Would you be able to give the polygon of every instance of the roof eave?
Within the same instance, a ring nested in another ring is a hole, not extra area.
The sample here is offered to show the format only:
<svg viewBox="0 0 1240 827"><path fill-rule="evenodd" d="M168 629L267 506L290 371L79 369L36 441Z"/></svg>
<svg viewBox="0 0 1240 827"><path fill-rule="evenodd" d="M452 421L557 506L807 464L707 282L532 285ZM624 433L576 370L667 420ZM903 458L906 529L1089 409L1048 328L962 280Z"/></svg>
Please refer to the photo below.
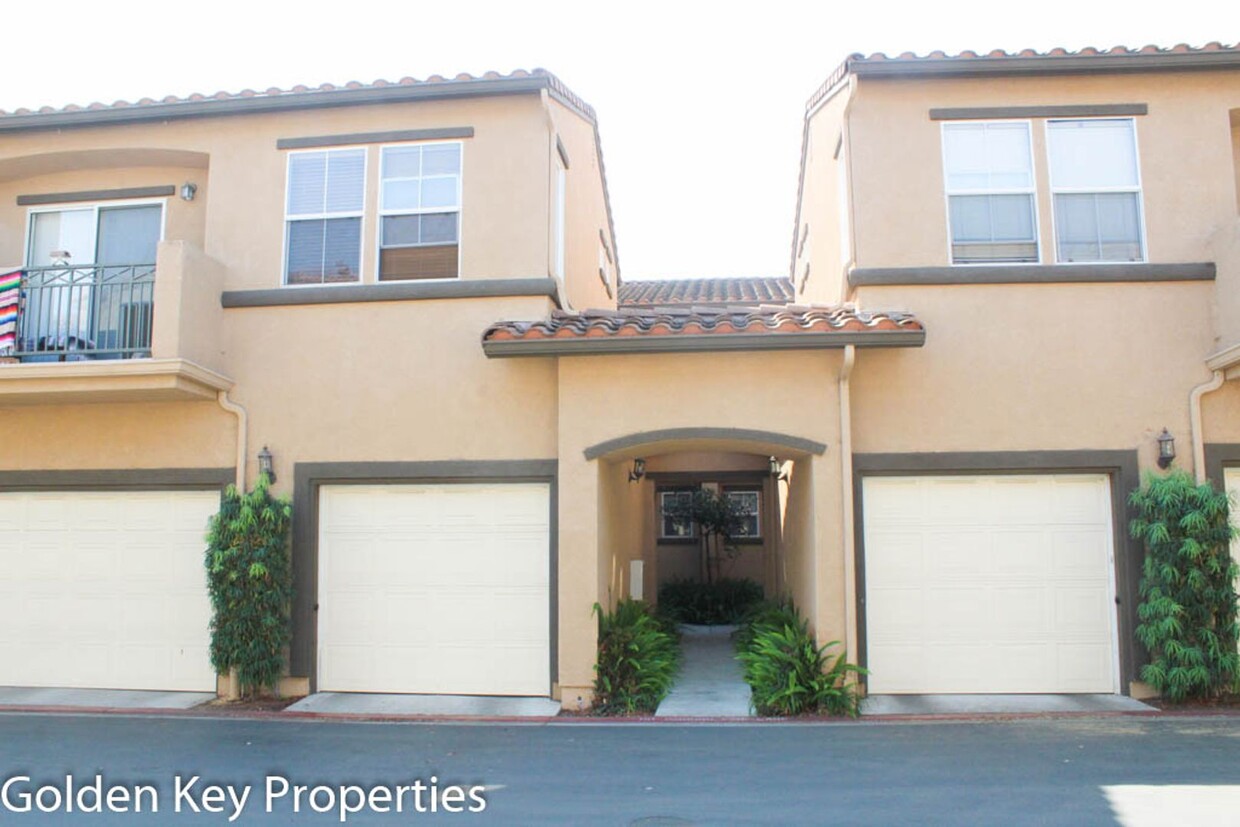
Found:
<svg viewBox="0 0 1240 827"><path fill-rule="evenodd" d="M358 88L343 88L247 97L210 98L194 100L14 115L0 116L0 133L115 125L197 118L408 102L529 94L547 90L549 95L592 123L596 123L595 112L563 92L553 77L548 74L515 78L457 80L407 85L395 84Z"/></svg>
<svg viewBox="0 0 1240 827"><path fill-rule="evenodd" d="M850 345L875 348L922 347L925 341L925 329L907 330L775 333L739 334L687 334L667 335L483 340L483 351L489 358L647 353L676 353L840 349Z"/></svg>
<svg viewBox="0 0 1240 827"><path fill-rule="evenodd" d="M1126 54L998 56L892 59L883 60L851 59L845 62L846 71L859 77L914 77L977 76L1074 73L1114 73L1224 69L1240 67L1240 51L1204 51L1200 52L1141 53Z"/></svg>

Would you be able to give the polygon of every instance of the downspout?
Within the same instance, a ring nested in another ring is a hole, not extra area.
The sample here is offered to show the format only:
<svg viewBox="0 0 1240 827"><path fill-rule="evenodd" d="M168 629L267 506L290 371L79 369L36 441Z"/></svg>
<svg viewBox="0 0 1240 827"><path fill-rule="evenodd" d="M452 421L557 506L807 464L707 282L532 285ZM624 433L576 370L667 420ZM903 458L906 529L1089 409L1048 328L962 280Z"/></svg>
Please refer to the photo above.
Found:
<svg viewBox="0 0 1240 827"><path fill-rule="evenodd" d="M1207 476L1205 465L1204 436L1202 426L1201 399L1205 394L1218 390L1224 383L1226 378L1224 370L1214 370L1212 379L1192 389L1190 396L1190 424L1194 470L1198 484L1206 482Z"/></svg>
<svg viewBox="0 0 1240 827"><path fill-rule="evenodd" d="M245 483L247 448L247 414L245 409L240 405L228 399L228 392L220 389L217 393L217 401L221 408L237 417L236 462L235 483L238 491L245 491Z"/></svg>
<svg viewBox="0 0 1240 827"><path fill-rule="evenodd" d="M850 386L850 377L855 363L856 345L846 345L838 381L840 436L839 446L842 490L842 524L843 534L846 640L846 651L853 662L857 662L858 654L857 604L853 480Z"/></svg>

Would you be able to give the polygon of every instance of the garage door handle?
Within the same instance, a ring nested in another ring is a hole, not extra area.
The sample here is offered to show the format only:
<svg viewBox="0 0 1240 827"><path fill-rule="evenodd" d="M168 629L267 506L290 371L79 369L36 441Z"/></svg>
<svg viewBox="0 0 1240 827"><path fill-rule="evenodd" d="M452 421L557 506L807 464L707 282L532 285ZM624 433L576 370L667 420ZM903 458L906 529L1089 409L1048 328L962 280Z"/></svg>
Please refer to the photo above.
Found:
<svg viewBox="0 0 1240 827"><path fill-rule="evenodd" d="M317 602L313 607L313 611L317 612L319 609L319 605Z"/></svg>

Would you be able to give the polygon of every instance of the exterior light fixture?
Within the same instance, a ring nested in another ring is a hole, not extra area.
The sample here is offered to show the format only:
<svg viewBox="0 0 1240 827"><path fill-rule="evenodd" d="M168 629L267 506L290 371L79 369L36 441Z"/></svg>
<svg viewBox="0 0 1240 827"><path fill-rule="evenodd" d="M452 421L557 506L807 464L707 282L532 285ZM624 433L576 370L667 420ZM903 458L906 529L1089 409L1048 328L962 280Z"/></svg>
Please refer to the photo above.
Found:
<svg viewBox="0 0 1240 827"><path fill-rule="evenodd" d="M273 455L265 444L257 456L260 475L266 474L270 483L276 482L276 475L274 471Z"/></svg>
<svg viewBox="0 0 1240 827"><path fill-rule="evenodd" d="M185 182L180 188L179 194L181 199L188 202L194 200L197 189L197 185L191 182Z"/></svg>
<svg viewBox="0 0 1240 827"><path fill-rule="evenodd" d="M1158 447L1158 458L1157 463L1160 468L1165 469L1171 465L1176 456L1175 443L1174 438L1165 427L1157 437Z"/></svg>
<svg viewBox="0 0 1240 827"><path fill-rule="evenodd" d="M644 458L634 458L633 465L628 475L628 480L630 483L640 481L645 475L645 462Z"/></svg>
<svg viewBox="0 0 1240 827"><path fill-rule="evenodd" d="M774 456L770 456L768 461L769 473L770 476L775 477L779 476L782 469L782 465L778 458Z"/></svg>

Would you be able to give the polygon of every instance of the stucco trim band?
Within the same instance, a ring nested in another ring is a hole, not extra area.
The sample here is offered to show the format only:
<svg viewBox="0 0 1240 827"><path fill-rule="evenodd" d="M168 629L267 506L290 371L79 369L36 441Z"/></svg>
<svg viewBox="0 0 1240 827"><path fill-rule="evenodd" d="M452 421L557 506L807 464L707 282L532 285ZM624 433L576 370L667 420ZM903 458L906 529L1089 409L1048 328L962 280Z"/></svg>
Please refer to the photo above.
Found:
<svg viewBox="0 0 1240 827"><path fill-rule="evenodd" d="M1128 695L1130 682L1139 680L1139 668L1143 660L1135 635L1140 578L1145 549L1128 532L1128 494L1140 485L1138 454L1133 450L1032 451L853 454L854 540L857 554L856 595L858 610L858 664L865 667L867 641L866 634L864 522L863 478L873 476L904 476L1103 473L1110 477L1116 597L1120 610L1118 614L1118 642L1122 693Z"/></svg>
<svg viewBox="0 0 1240 827"><path fill-rule="evenodd" d="M128 490L221 489L233 482L234 468L155 468L36 470L0 470L0 490L10 491L93 490Z"/></svg>
<svg viewBox="0 0 1240 827"><path fill-rule="evenodd" d="M483 341L483 349L487 356L494 358L529 356L614 354L623 353L662 353L832 349L841 349L849 345L868 347L921 347L925 341L925 330L903 331L859 331L739 334L690 334L655 336L633 336L526 339Z"/></svg>
<svg viewBox="0 0 1240 827"><path fill-rule="evenodd" d="M788 448L798 453L822 455L827 449L827 444L808 439L770 431L750 429L711 427L686 427L655 430L635 433L605 441L586 448L583 453L586 460L594 460L613 453L654 443L697 440L713 440L735 442L748 442L778 445Z"/></svg>
<svg viewBox="0 0 1240 827"><path fill-rule="evenodd" d="M904 286L927 285L1103 283L1144 282L1211 281L1216 278L1216 265L1212 262L1170 264L1138 263L1103 264L1021 265L976 265L882 268L855 268L847 276L850 286Z"/></svg>
<svg viewBox="0 0 1240 827"><path fill-rule="evenodd" d="M447 127L439 128L401 130L285 138L277 139L276 146L278 150L295 149L377 143L389 143L430 140L462 139L474 137L474 127Z"/></svg>
<svg viewBox="0 0 1240 827"><path fill-rule="evenodd" d="M557 300L557 286L553 279L545 277L509 279L466 279L418 282L391 282L329 286L287 287L280 288L225 291L221 293L221 305L225 308L236 308L416 300L543 296Z"/></svg>
<svg viewBox="0 0 1240 827"><path fill-rule="evenodd" d="M16 205L27 206L79 202L161 197L168 197L176 194L176 185L163 185L158 186L106 189L53 193L23 194L16 196Z"/></svg>
<svg viewBox="0 0 1240 827"><path fill-rule="evenodd" d="M929 113L930 120L963 120L1028 118L1085 117L1143 116L1148 114L1148 105L1144 103L1125 103L1117 104L1046 105L1040 106L962 107L930 108Z"/></svg>
<svg viewBox="0 0 1240 827"><path fill-rule="evenodd" d="M558 679L558 461L554 459L537 460L494 460L315 462L294 463L292 547L294 590L290 652L290 675L309 679L311 693L317 690L318 536L318 490L320 486L338 484L431 484L497 482L546 482L550 484L549 548L550 670L547 693Z"/></svg>

